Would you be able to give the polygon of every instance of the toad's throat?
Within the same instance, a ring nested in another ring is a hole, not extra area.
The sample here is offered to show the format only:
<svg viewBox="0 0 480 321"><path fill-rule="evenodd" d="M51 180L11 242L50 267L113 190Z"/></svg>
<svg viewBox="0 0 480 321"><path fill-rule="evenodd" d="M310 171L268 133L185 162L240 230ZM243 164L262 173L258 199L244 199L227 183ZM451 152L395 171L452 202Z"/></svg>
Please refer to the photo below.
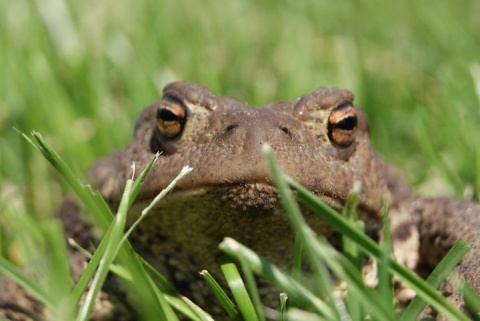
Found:
<svg viewBox="0 0 480 321"><path fill-rule="evenodd" d="M288 218L283 209L282 203L274 186L260 183L250 183L231 186L204 187L187 190L175 191L160 201L137 227L133 234L136 246L145 249L150 248L147 254L152 257L165 257L165 253L172 251L172 256L182 252L188 260L203 264L208 261L214 264L218 245L226 236L233 238L264 255L275 249L279 254L275 261L281 262L285 253L290 253L294 242L294 234ZM334 234L334 228L320 217L315 214L304 205L299 203L303 215L308 225L319 235L329 238ZM359 210L358 215L366 224L367 233L378 229L379 220L367 212ZM139 216L142 210L149 205L150 201L141 201L135 203L130 211L127 225L131 225ZM338 210L342 207L342 201L320 194L321 199Z"/></svg>
<svg viewBox="0 0 480 321"><path fill-rule="evenodd" d="M276 188L270 184L261 182L254 183L230 183L214 185L195 186L194 188L184 189L176 189L159 202L155 208L160 209L166 209L176 207L183 207L188 204L192 205L202 205L216 213L227 211L231 213L236 212L241 215L242 212L249 213L256 210L260 214L265 214L281 207L281 205ZM148 197L141 199L141 204L147 204L152 200L155 195L148 195ZM189 212L188 207L181 212Z"/></svg>
<svg viewBox="0 0 480 321"><path fill-rule="evenodd" d="M276 188L272 184L261 182L256 182L252 183L231 183L211 186L213 185L191 188L193 189L176 190L167 196L157 204L156 208L164 211L173 208L183 207L182 213L185 214L189 212L188 205L203 206L210 209L214 213L218 214L226 211L232 214L244 215L248 214L257 215L265 215L277 211L281 211L283 208ZM324 193L320 193L319 198L335 209L340 210L343 206L344 201ZM151 198L142 200L136 207L142 206L146 207L153 197Z"/></svg>
<svg viewBox="0 0 480 321"><path fill-rule="evenodd" d="M220 186L207 186L185 190L176 190L158 202L141 225L154 225L168 234L174 230L192 229L204 226L201 232L209 234L222 231L227 225L234 229L238 228L245 231L251 231L258 224L271 224L278 226L280 221L288 220L284 212L283 206L275 187L267 183L255 182L257 183L241 183L229 185L225 184ZM357 211L357 218L366 222L367 230L377 228L381 220L377 213L364 208L360 205ZM138 218L140 214L150 203L151 199L137 202L132 206L127 224L131 224ZM315 221L319 220L318 224L323 233L326 229L331 229L328 224L316 215L305 205L299 202L300 208L305 217ZM340 212L343 207L343 200L324 193L316 193L319 198L333 208ZM230 233L219 233L225 236ZM211 227L216 225L217 229Z"/></svg>

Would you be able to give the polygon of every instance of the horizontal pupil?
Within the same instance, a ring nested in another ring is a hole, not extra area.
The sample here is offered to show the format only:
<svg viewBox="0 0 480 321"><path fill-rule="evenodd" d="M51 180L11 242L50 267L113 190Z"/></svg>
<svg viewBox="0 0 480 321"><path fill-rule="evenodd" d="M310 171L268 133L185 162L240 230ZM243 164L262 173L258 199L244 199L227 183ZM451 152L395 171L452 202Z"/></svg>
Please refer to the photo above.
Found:
<svg viewBox="0 0 480 321"><path fill-rule="evenodd" d="M181 118L176 115L170 110L166 108L162 108L164 109L159 109L157 112L157 118L159 118L165 121L169 121L180 120L178 119Z"/></svg>
<svg viewBox="0 0 480 321"><path fill-rule="evenodd" d="M352 130L357 124L357 118L352 116L347 116L336 124L335 127L345 130Z"/></svg>

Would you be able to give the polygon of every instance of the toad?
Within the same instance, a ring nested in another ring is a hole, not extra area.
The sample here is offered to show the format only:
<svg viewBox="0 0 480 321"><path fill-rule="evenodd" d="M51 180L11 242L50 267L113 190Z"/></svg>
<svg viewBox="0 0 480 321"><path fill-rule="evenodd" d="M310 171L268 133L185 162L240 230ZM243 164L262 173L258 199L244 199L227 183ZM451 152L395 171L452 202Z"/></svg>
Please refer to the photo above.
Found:
<svg viewBox="0 0 480 321"><path fill-rule="evenodd" d="M480 289L480 257L478 234L480 227L480 204L449 198L421 198L414 196L405 183L402 175L373 151L369 138L368 122L364 113L353 105L354 94L346 90L322 88L293 101L274 103L260 108L249 106L239 100L214 95L207 88L193 83L175 82L165 87L163 99L146 107L136 122L133 139L127 147L96 163L89 173L89 181L103 196L114 210L118 207L126 180L132 176L132 163L142 169L156 153L160 153L159 159L148 174L143 187L129 214L133 221L152 199L171 182L186 164L194 170L177 184L174 191L154 209L130 237L137 250L169 278L180 291L211 312L216 313L211 295L198 272L204 268L218 275L218 245L226 236L234 238L285 269L291 264L294 237L266 167L261 151L262 144L270 144L282 171L303 185L336 210L340 212L353 185L359 183L361 187L358 204L358 217L363 221L368 235L378 241L382 223L381 210L384 195L388 195L395 257L411 269L432 269L459 238L474 244L456 270L473 288ZM315 232L335 242L335 230L306 209L305 218ZM463 306L463 299L444 284L440 290L459 306ZM278 293L266 287L262 291L266 303L276 301ZM68 231L80 219L61 213ZM0 300L6 301L5 295L0 294Z"/></svg>

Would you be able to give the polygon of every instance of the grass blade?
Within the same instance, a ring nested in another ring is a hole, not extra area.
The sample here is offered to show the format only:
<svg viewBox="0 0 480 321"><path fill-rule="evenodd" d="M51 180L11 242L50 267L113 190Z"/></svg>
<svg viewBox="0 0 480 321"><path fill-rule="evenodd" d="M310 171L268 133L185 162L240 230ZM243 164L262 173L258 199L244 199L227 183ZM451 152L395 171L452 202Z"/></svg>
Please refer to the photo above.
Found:
<svg viewBox="0 0 480 321"><path fill-rule="evenodd" d="M152 167L158 159L160 155L160 153L156 153L147 164L135 181L132 187L129 206L128 205L129 209L133 203L138 195L148 173ZM135 164L133 164L131 169L135 170Z"/></svg>
<svg viewBox="0 0 480 321"><path fill-rule="evenodd" d="M24 138L38 150L42 153L42 154L67 182L72 189L96 220L99 225L105 230L108 226L110 221L108 215L109 211L106 211L105 202L100 201L98 194L92 192L91 189L82 184L69 167L44 139L40 133L33 131L32 134L33 140L25 134L21 133Z"/></svg>
<svg viewBox="0 0 480 321"><path fill-rule="evenodd" d="M184 166L181 171L168 186L159 193L150 203L147 207L142 210L141 214L138 218L130 227L124 236L119 244L119 246L123 244L138 225L146 216L156 205L161 200L169 193L173 190L174 186L189 173L192 171L192 168L188 166ZM155 155L154 159L158 158L158 155ZM145 169L143 172L146 174ZM148 169L152 166L150 165Z"/></svg>
<svg viewBox="0 0 480 321"><path fill-rule="evenodd" d="M349 288L353 295L361 301L363 305L373 309L384 320L393 320L392 316L388 314L385 308L381 308L376 304L368 304L373 301L378 302L381 298L375 294L372 290L366 287L362 280L361 270L350 261L343 257L325 241L319 241L314 233L303 220L299 211L285 210L291 220L293 228L298 234L303 236L302 241L303 241L306 253L310 252L308 256L310 262L311 257L316 260L320 260L326 264L333 273L338 275L339 279L347 281ZM287 186L270 149L264 147L263 152L281 198L289 197L288 203L296 203ZM331 297L327 300L336 303L339 313L335 318L344 320L351 318L345 312L345 308L342 302ZM330 275L325 271L326 274L317 274L317 279L319 276L330 279ZM348 222L354 230L358 230L354 223ZM352 205L356 197L352 196ZM371 300L374 296L378 300Z"/></svg>
<svg viewBox="0 0 480 321"><path fill-rule="evenodd" d="M364 223L358 220L356 211L357 207L359 193L361 188L360 184L356 184L348 196L346 202L342 211L342 215L358 226L364 231ZM344 235L342 235L343 253L353 264L358 271L362 271L363 265L363 256L356 243ZM359 295L355 295L355 291L347 291L347 295L346 300L350 316L354 320L361 320L363 308Z"/></svg>
<svg viewBox="0 0 480 321"><path fill-rule="evenodd" d="M471 247L472 246L461 240L458 240L445 256L432 272L426 280L426 283L434 288L438 288L442 282L446 279L448 275L461 260L462 258ZM402 321L414 320L419 316L427 304L424 299L417 295L414 298L402 313L400 319Z"/></svg>
<svg viewBox="0 0 480 321"><path fill-rule="evenodd" d="M54 302L50 300L45 291L23 273L21 272L19 268L4 258L0 256L0 272L10 278L25 289L34 296L42 303L49 308L53 308L55 306Z"/></svg>
<svg viewBox="0 0 480 321"><path fill-rule="evenodd" d="M475 320L476 320L480 319L480 297L478 293L470 286L466 284L464 284L462 292L464 296L465 300L465 301L472 314L476 317Z"/></svg>
<svg viewBox="0 0 480 321"><path fill-rule="evenodd" d="M382 224L383 228L382 232L383 240L380 246L381 248L381 254L380 259L378 262L378 280L377 291L379 295L379 305L384 306L392 306L394 299L392 276L390 272L390 262L392 259L392 242L388 209L387 197L383 197L382 217L383 221ZM390 312L388 316L389 319L394 319L394 309L390 309L385 311Z"/></svg>
<svg viewBox="0 0 480 321"><path fill-rule="evenodd" d="M99 265L98 269L84 303L77 318L78 321L87 321L89 318L94 306L97 297L101 289L109 271L109 267L112 263L118 251L118 247L116 246L122 237L128 211L130 200L131 191L133 184L133 180L128 180L126 184L125 188L119 208L119 209L115 218L111 232L105 240L107 245ZM159 318L166 320L165 316L160 315Z"/></svg>
<svg viewBox="0 0 480 321"><path fill-rule="evenodd" d="M304 303L316 311L321 316L327 320L335 320L336 313L332 307L321 300L308 289L296 281L290 276L284 273L277 267L269 262L265 259L246 247L234 240L227 237L219 246L222 251L231 257L237 260L243 260L248 264L250 269L257 275L258 275L268 282L288 293L289 297Z"/></svg>
<svg viewBox="0 0 480 321"><path fill-rule="evenodd" d="M144 268L141 262L134 253L133 249L128 241L119 249L118 256L119 260L126 270L130 272L136 283L125 281L124 286L134 299L142 318L146 320L158 320L167 311L168 320L175 320L176 317L170 307L165 302ZM54 168L56 168L78 196L89 212L96 221L97 225L104 231L108 230L113 219L113 215L103 199L98 194L93 192L89 187L82 184L75 176L72 171L59 156L46 142L40 134L36 132L32 132L33 140L22 133L23 137L44 155ZM80 287L85 287L91 276L90 274L83 278ZM83 273L93 273L97 262L92 263L92 266ZM81 295L81 292L75 287L73 294L74 297ZM98 249L104 250L101 243ZM97 258L94 253L93 259ZM98 260L102 255L98 255Z"/></svg>
<svg viewBox="0 0 480 321"><path fill-rule="evenodd" d="M334 304L335 301L332 295L332 283L328 272L324 264L319 259L309 241L315 238L313 231L309 228L301 215L300 210L293 196L289 187L283 179L279 168L274 159L270 145L262 145L262 151L267 163L267 166L280 196L283 206L293 228L296 232L303 245L304 252L307 257L312 269L316 275L315 279L318 283L319 290L326 298L326 302L332 306L332 311L338 319L339 317Z"/></svg>
<svg viewBox="0 0 480 321"><path fill-rule="evenodd" d="M168 303L177 311L181 313L191 320L209 321L213 321L213 318L207 313L200 308L187 298L179 293L168 281L164 276L160 274L157 270L141 257L137 255L137 257L142 263L145 269L148 273L151 276L152 280L162 293Z"/></svg>
<svg viewBox="0 0 480 321"><path fill-rule="evenodd" d="M244 277L248 286L249 291L253 304L256 314L257 319L260 321L265 321L264 308L262 304L258 289L252 272L244 261L240 262Z"/></svg>
<svg viewBox="0 0 480 321"><path fill-rule="evenodd" d="M258 317L253 304L240 274L235 264L223 256L220 259L221 263L221 267L222 271L225 276L228 285L237 304L239 312L240 312L244 320L258 321Z"/></svg>
<svg viewBox="0 0 480 321"><path fill-rule="evenodd" d="M331 225L339 232L348 236L361 247L363 251L377 260L381 260L382 250L378 245L369 238L361 233L354 225L316 197L315 195L289 177L285 176L286 181L297 191L298 198ZM419 295L430 302L433 307L443 314L453 319L464 320L466 321L470 319L454 307L442 296L431 287L424 282L419 276L394 260L390 259L389 266L389 272L395 274L402 281L410 287Z"/></svg>
<svg viewBox="0 0 480 321"><path fill-rule="evenodd" d="M281 293L279 298L280 300L280 321L286 321L286 317L287 307L288 297L286 293Z"/></svg>
<svg viewBox="0 0 480 321"><path fill-rule="evenodd" d="M220 285L207 270L204 270L200 273L204 279L212 292L215 296L220 304L227 313L231 319L238 321L243 320L243 318L236 306L224 291Z"/></svg>
<svg viewBox="0 0 480 321"><path fill-rule="evenodd" d="M379 320L394 320L393 316L389 313L388 309L391 305L391 300L388 305L384 305L378 304L382 299L378 292L366 286L363 280L361 271L346 257L344 256L335 249L324 239L317 240L313 240L313 245L318 256L322 259L337 278L346 282L348 286L349 298L354 297L358 305L361 305L363 309L370 312L374 316L378 317ZM338 306L341 313L341 320L345 320L352 319L351 315L345 313L345 309L341 300L338 300Z"/></svg>

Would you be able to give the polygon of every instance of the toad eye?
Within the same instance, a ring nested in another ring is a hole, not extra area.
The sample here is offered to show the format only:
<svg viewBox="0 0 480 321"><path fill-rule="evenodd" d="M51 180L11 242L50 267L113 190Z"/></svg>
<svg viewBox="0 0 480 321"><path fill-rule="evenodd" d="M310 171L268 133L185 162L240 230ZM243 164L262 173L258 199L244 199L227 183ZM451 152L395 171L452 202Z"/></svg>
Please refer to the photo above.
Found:
<svg viewBox="0 0 480 321"><path fill-rule="evenodd" d="M357 131L358 125L358 120L357 113L356 109L352 106L348 104L345 104L340 106L333 110L328 119L327 131L330 141L336 145L343 147L347 147L353 143Z"/></svg>
<svg viewBox="0 0 480 321"><path fill-rule="evenodd" d="M168 138L172 138L178 135L182 132L183 128L186 118L186 108L182 103L175 99L169 97L165 97L160 104L157 110L156 117L157 122L157 126L161 134Z"/></svg>

